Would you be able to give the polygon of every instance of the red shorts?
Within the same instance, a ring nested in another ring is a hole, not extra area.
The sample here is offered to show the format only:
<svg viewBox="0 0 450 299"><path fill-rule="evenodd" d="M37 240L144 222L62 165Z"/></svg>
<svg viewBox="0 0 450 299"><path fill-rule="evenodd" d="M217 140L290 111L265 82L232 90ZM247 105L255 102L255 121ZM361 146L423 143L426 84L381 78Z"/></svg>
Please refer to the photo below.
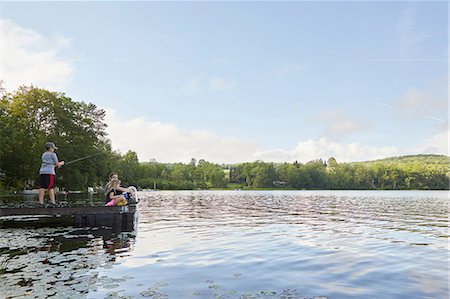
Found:
<svg viewBox="0 0 450 299"><path fill-rule="evenodd" d="M50 189L53 187L54 183L54 175L52 174L41 174L40 177L40 188L49 189Z"/></svg>

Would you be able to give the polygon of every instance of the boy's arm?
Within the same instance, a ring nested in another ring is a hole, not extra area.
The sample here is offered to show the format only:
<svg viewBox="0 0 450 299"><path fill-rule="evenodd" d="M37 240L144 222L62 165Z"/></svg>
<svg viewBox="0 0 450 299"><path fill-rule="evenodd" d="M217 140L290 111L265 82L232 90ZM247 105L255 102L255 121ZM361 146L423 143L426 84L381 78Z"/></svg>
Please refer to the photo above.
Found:
<svg viewBox="0 0 450 299"><path fill-rule="evenodd" d="M53 157L54 161L54 165L59 168L60 167L64 165L66 163L63 161L59 162L56 154L54 154Z"/></svg>

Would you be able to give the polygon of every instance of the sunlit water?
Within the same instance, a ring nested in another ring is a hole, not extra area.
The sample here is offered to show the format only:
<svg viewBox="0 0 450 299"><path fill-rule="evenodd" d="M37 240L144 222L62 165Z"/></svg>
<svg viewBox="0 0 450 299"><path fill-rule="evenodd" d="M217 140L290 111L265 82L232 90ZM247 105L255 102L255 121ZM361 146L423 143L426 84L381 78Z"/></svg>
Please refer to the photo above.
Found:
<svg viewBox="0 0 450 299"><path fill-rule="evenodd" d="M135 233L112 236L102 229L90 230L77 230L73 228L0 229L0 268L7 272L0 274L0 295L12 298L44 298L49 296L63 298L300 298L449 298L448 233L448 192L326 191L249 192L245 191L182 191L178 192L149 192L140 194L138 229Z"/></svg>

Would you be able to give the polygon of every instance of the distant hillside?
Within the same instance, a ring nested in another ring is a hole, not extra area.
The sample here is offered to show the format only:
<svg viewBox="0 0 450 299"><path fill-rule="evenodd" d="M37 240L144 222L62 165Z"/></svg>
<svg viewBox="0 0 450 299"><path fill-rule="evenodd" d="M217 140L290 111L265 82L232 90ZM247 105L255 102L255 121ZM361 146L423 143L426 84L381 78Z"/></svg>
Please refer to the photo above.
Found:
<svg viewBox="0 0 450 299"><path fill-rule="evenodd" d="M408 155L404 156L392 157L381 159L362 162L352 162L355 163L379 163L377 162L386 163L391 163L395 164L404 163L414 163L419 162L417 163L438 164L446 164L448 167L450 164L450 157L444 155L422 154L419 155Z"/></svg>
<svg viewBox="0 0 450 299"><path fill-rule="evenodd" d="M410 170L427 168L429 170L434 170L441 173L446 173L450 172L450 157L443 155L422 154L420 155L410 155L395 157L391 157L377 160L361 162L353 162L349 164L361 164L367 166L377 164L382 164L388 166L394 166L406 170Z"/></svg>

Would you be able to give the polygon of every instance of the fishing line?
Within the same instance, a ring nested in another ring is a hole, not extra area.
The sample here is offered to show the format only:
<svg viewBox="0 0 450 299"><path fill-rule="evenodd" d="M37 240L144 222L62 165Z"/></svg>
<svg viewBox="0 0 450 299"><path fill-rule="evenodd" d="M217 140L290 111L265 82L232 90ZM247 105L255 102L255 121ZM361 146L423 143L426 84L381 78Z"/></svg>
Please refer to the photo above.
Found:
<svg viewBox="0 0 450 299"><path fill-rule="evenodd" d="M65 166L79 161L84 160L98 155L105 154L103 153L97 153L92 155L91 155L80 158L67 162L64 164Z"/></svg>

